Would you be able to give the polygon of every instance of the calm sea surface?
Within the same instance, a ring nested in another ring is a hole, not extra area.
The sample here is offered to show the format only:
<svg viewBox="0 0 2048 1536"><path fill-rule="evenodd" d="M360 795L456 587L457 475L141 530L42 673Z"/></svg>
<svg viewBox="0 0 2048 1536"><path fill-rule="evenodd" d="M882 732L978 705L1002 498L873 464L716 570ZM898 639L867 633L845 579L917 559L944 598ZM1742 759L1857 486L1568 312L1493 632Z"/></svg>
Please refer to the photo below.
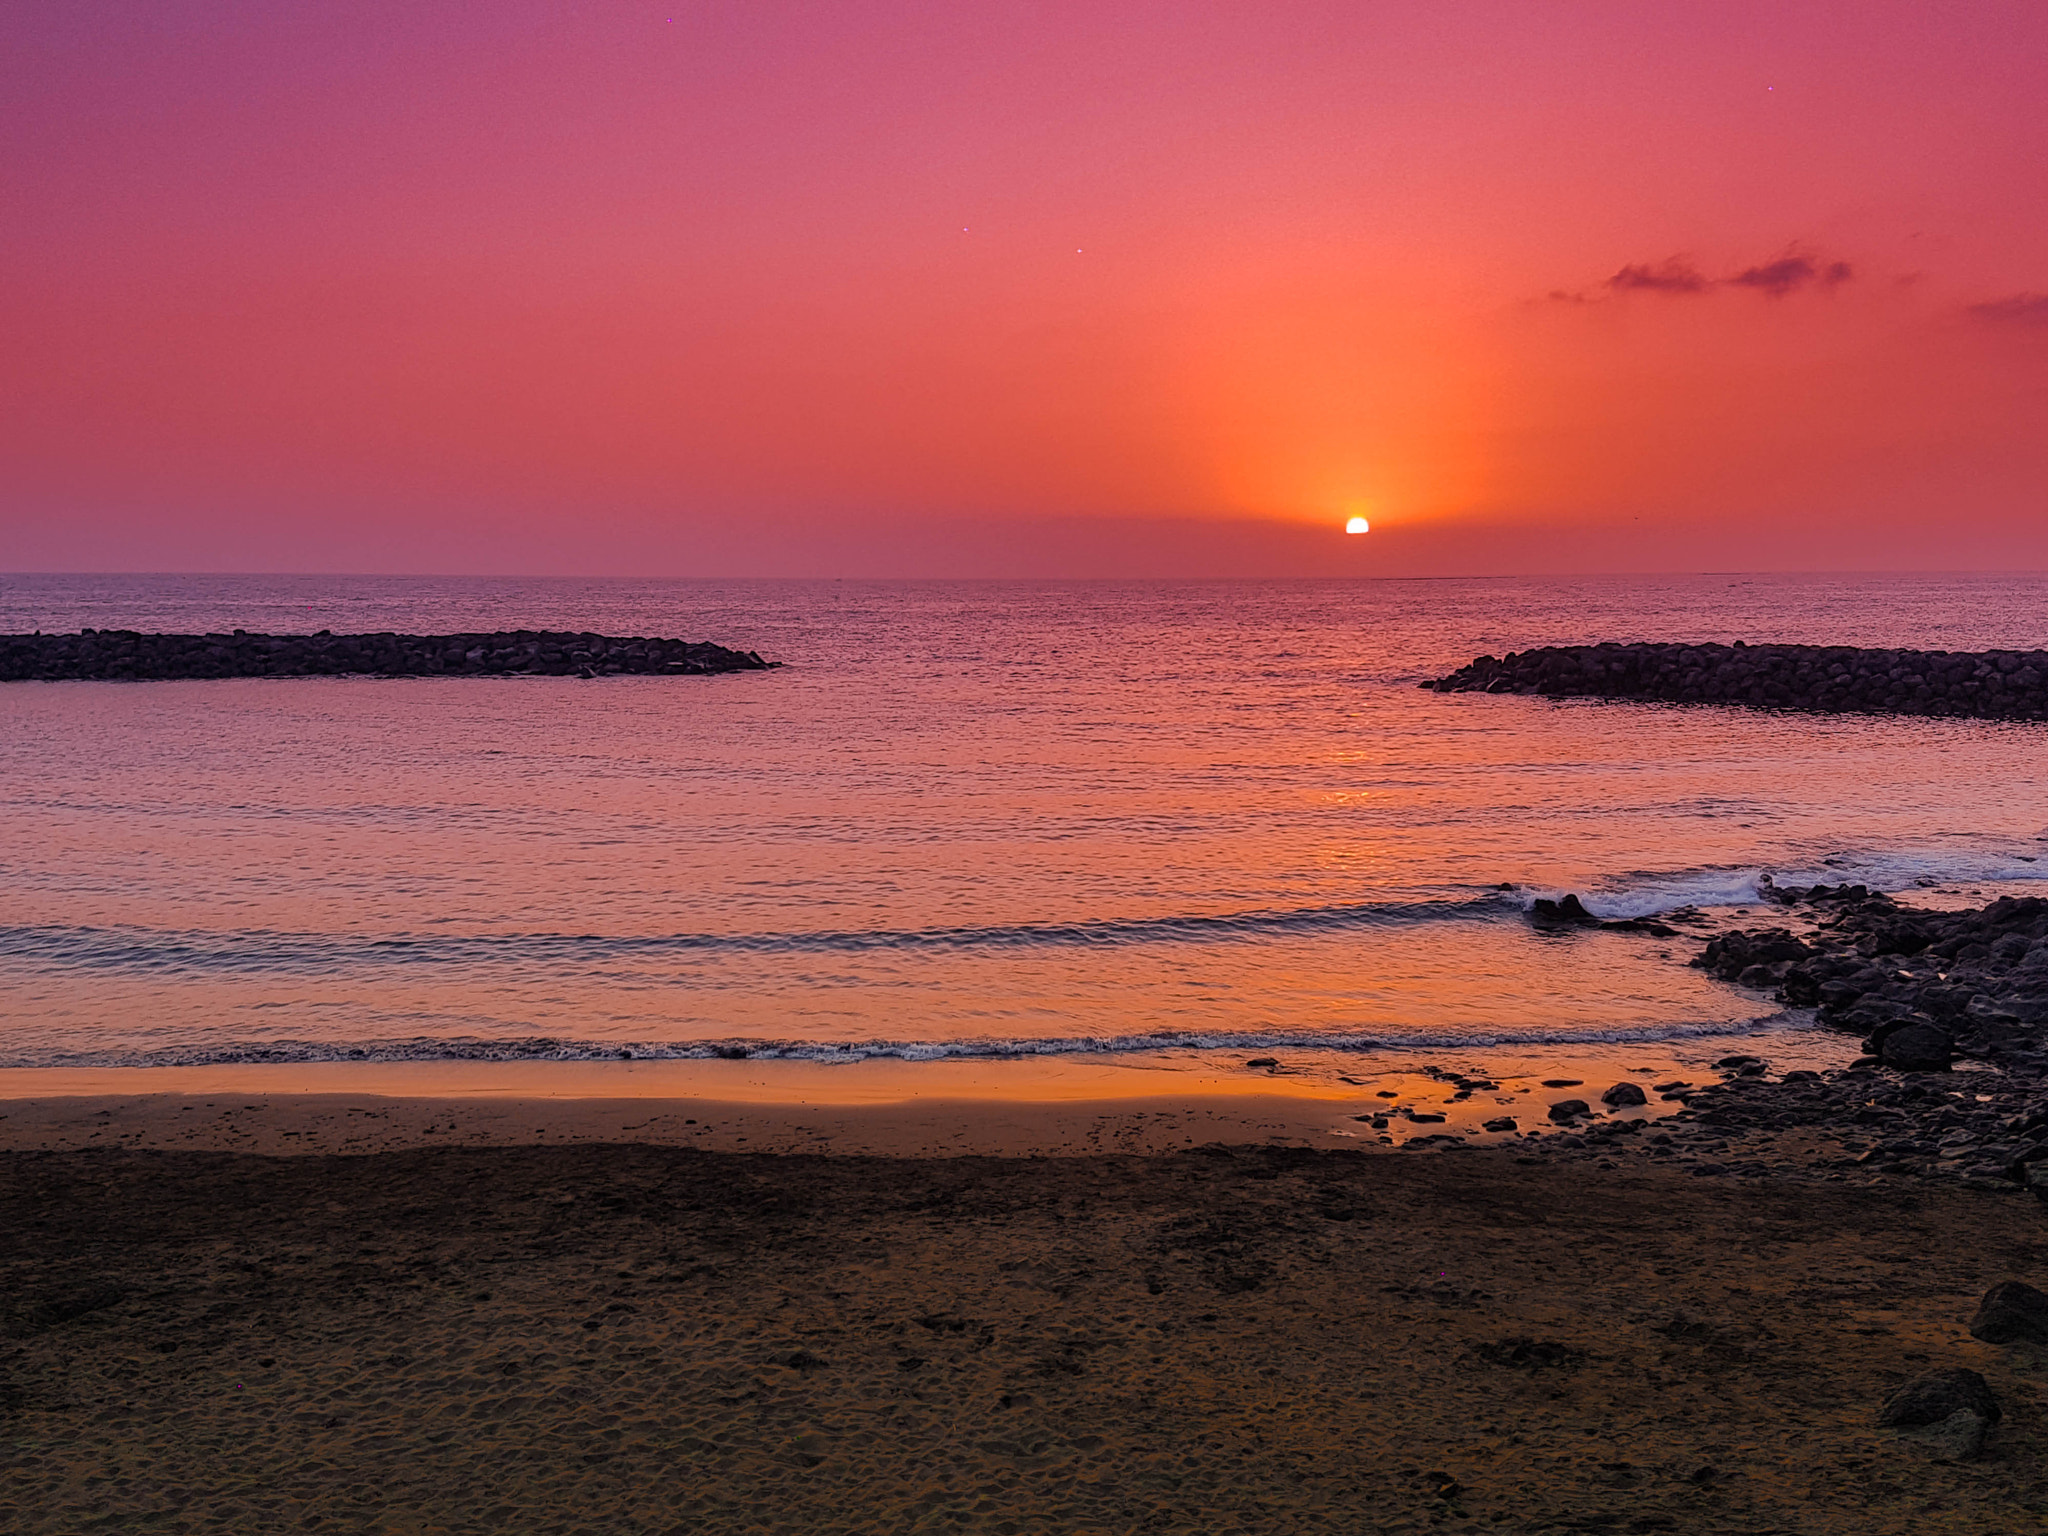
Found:
<svg viewBox="0 0 2048 1536"><path fill-rule="evenodd" d="M1805 1024L1679 963L1691 947L1620 935L1537 936L1522 917L1530 896L1573 889L1611 916L1751 899L1758 873L1968 891L2048 874L2048 735L2034 724L1848 718L1426 693L1415 684L1483 652L1604 639L1798 641L1967 647L2044 644L2048 587L2041 579L1737 578L1285 583L786 583L283 578L0 577L0 629L355 631L554 627L717 640L787 662L782 671L715 678L295 680L0 685L0 1066L714 1054L838 1057L1308 1048L1379 1058L1456 1048L1661 1041Z"/></svg>

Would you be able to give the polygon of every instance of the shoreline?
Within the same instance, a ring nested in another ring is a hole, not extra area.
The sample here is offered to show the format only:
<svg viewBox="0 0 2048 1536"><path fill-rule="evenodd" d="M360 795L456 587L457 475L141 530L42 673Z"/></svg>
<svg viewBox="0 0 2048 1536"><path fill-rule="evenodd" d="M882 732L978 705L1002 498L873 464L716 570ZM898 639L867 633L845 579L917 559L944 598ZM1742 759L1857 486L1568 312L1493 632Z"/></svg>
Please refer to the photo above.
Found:
<svg viewBox="0 0 2048 1536"><path fill-rule="evenodd" d="M1841 1037L1807 1029L1578 1051L1438 1053L1398 1068L1363 1066L1342 1053L1285 1052L1275 1057L1194 1053L829 1063L783 1060L573 1061L235 1064L229 1066L0 1069L0 1150L49 1150L108 1144L304 1152L410 1145L396 1128L456 1125L455 1137L473 1145L531 1145L551 1138L634 1139L729 1150L835 1150L894 1155L925 1148L1001 1156L1067 1155L1103 1145L1162 1152L1214 1140L1338 1147L1512 1143L1561 1131L1552 1106L1577 1100L1588 1108L1574 1123L1662 1122L1726 1073L1711 1063L1768 1048L1787 1064L1843 1055ZM1603 1104L1600 1096L1621 1083L1637 1086L1642 1103ZM210 1140L194 1129L232 1111L235 1130ZM366 1137L347 1127L374 1113L388 1134ZM1202 1128L1167 1135L1165 1125Z"/></svg>
<svg viewBox="0 0 2048 1536"><path fill-rule="evenodd" d="M1779 887L1764 880L1767 911L1793 926L1718 928L1692 964L1794 1009L1818 1005L1811 1026L1648 1043L1434 1052L1398 1066L1329 1050L1242 1057L1191 1051L1045 1057L827 1062L781 1059L258 1063L200 1067L23 1068L0 1071L0 1151L120 1145L293 1153L369 1152L430 1143L507 1146L625 1140L720 1151L828 1152L892 1156L1060 1156L1107 1150L1160 1154L1208 1142L1465 1150L1501 1144L1562 1154L1689 1161L1699 1173L1942 1176L1991 1192L2048 1196L2048 1061L2038 1037L2048 998L2048 898L2002 896L1979 908L1914 908L1860 886ZM1540 927L1584 929L1587 943L1608 927L1569 896L1531 914Z"/></svg>
<svg viewBox="0 0 2048 1536"><path fill-rule="evenodd" d="M1899 1075L1859 1068L1828 1079L1731 1076L1637 1104L1604 1105L1554 1121L1543 1107L1586 1096L1587 1086L1534 1087L1503 1102L1523 1106L1516 1129L1489 1132L1477 1127L1500 1107L1490 1095L1461 1098L1455 1079L1412 1078L1398 1101L1317 1094L1258 1091L1043 1098L945 1097L802 1103L765 1097L451 1095L242 1091L54 1096L0 1100L0 1158L226 1153L266 1163L319 1159L378 1160L424 1151L496 1152L598 1146L791 1159L1022 1162L1107 1156L1166 1156L1222 1147L1399 1162L1485 1155L1597 1181L1613 1169L1682 1174L1695 1178L1914 1190L1956 1187L1992 1197L2001 1219L2020 1220L2048 1199L2031 1147L2048 1135L2048 1100L2032 1081L1978 1071L1947 1074L1936 1088ZM1901 1150L1901 1126L1937 1124L1944 1139ZM1861 1117L1842 1113L1845 1102L1866 1107Z"/></svg>

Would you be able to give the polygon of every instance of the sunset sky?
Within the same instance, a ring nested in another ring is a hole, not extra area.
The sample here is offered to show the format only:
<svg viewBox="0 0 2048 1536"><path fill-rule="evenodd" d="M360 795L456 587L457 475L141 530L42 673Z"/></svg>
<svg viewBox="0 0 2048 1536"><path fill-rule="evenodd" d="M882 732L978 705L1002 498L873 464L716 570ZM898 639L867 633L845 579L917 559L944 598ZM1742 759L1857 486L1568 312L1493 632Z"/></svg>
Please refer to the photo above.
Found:
<svg viewBox="0 0 2048 1536"><path fill-rule="evenodd" d="M121 0L0 11L0 569L832 575L1411 574L1629 570L2048 569L2048 7L2035 0L1795 3L927 3Z"/></svg>

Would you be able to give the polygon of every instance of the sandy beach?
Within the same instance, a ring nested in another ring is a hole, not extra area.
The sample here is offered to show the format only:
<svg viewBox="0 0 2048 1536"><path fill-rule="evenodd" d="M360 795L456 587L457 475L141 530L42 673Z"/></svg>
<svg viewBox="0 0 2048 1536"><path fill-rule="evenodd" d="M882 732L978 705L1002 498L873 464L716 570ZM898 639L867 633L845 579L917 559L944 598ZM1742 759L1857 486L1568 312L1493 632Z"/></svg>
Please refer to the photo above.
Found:
<svg viewBox="0 0 2048 1536"><path fill-rule="evenodd" d="M1548 1104L1627 1079L1646 1089L1646 1103L1618 1111L1620 1119L1663 1121L1682 1106L1652 1091L1660 1084L1717 1082L1713 1061L1731 1051L1766 1050L1780 1068L1837 1064L1853 1056L1854 1043L1822 1031L1764 1032L1625 1048L1453 1053L1400 1070L1361 1066L1343 1053L1305 1051L1225 1057L1210 1053L1082 1055L914 1062L877 1058L843 1065L783 1060L555 1061L236 1064L205 1067L0 1069L0 1151L118 1146L267 1153L360 1153L419 1145L513 1146L568 1141L627 1141L719 1151L1005 1156L1174 1151L1209 1141L1336 1147L1455 1135L1481 1144L1514 1140L1526 1129L1549 1129ZM1511 1134L1484 1129L1504 1116L1517 1122Z"/></svg>
<svg viewBox="0 0 2048 1536"><path fill-rule="evenodd" d="M502 1148L621 1143L716 1152L802 1153L920 1158L968 1155L1083 1156L1100 1152L1165 1152L1213 1141L1260 1145L1338 1145L1359 1127L1325 1100L1279 1096L1089 1099L1054 1104L974 1098L867 1104L773 1104L702 1098L430 1098L248 1092L59 1098L0 1103L0 1150L225 1150L262 1156L361 1155L429 1147Z"/></svg>
<svg viewBox="0 0 2048 1536"><path fill-rule="evenodd" d="M1019 1105L971 1117L960 1103L830 1108L844 1145L901 1154L729 1151L679 1144L679 1120L787 1148L826 1129L816 1113L734 1101L390 1099L329 1095L225 1105L177 1096L8 1103L0 1191L6 1245L0 1522L11 1530L692 1531L1382 1531L2015 1532L2048 1519L2048 1358L1968 1336L1975 1298L1997 1280L2039 1274L2043 1216L2025 1197L1800 1175L1702 1179L1686 1168L1505 1145L1447 1153L1312 1149L1330 1106L1275 1096ZM1884 1396L1910 1376L1954 1365L1983 1372L2006 1414L1982 1459L1945 1462L1873 1422ZM1085 1149L1090 1155L947 1154L962 1142Z"/></svg>

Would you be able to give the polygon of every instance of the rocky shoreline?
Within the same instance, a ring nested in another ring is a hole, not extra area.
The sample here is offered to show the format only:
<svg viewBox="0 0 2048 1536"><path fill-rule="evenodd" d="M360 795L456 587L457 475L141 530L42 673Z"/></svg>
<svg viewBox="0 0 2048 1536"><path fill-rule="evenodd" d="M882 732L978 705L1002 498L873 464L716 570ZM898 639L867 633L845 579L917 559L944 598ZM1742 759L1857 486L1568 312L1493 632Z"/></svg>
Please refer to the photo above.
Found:
<svg viewBox="0 0 2048 1536"><path fill-rule="evenodd" d="M1449 675L1420 685L1437 692L1479 692L1736 705L1833 713L1873 713L2023 720L2048 720L2048 650L1960 652L1776 644L1751 646L1739 641L1732 644L1620 643L1531 649L1502 657L1482 656Z"/></svg>
<svg viewBox="0 0 2048 1536"><path fill-rule="evenodd" d="M1764 896L1785 908L1786 922L1722 932L1691 962L1732 983L1769 992L1784 1006L1815 1008L1818 1024L1860 1035L1866 1054L1838 1073L1792 1071L1775 1078L1762 1058L1733 1055L1715 1064L1727 1080L1700 1086L1669 1084L1661 1096L1684 1106L1666 1119L1597 1115L1579 1100L1561 1135L1543 1136L1545 1148L1606 1158L1624 1154L1693 1166L1693 1172L1756 1177L1793 1171L1837 1179L1907 1175L1937 1178L1996 1195L2030 1192L2048 1205L2048 899L2003 897L1975 910L1943 911L1911 907L1858 885L1777 888L1765 880Z"/></svg>
<svg viewBox="0 0 2048 1536"><path fill-rule="evenodd" d="M363 675L380 676L505 676L706 675L773 668L782 664L708 642L534 630L415 635L393 633L278 635L244 632L198 635L148 634L127 630L85 629L76 634L0 635L0 681L152 680Z"/></svg>

